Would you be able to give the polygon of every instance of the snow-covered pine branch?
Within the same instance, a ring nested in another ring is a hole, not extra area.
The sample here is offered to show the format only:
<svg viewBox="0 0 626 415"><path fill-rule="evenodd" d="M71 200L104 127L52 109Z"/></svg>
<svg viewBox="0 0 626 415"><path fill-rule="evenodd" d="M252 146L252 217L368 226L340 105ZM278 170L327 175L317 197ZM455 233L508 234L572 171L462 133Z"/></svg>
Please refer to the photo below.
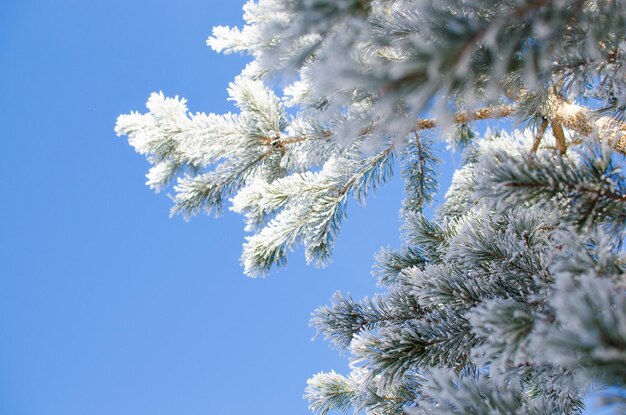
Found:
<svg viewBox="0 0 626 415"><path fill-rule="evenodd" d="M207 42L217 52L247 54L254 59L228 89L238 114L189 114L185 100L153 94L148 101L148 112L120 116L115 130L152 164L146 183L159 192L175 181L172 212L189 217L203 210L219 213L227 200L246 218L247 237L242 258L246 275L266 275L274 265L285 264L290 248L303 245L307 261L321 266L330 260L349 198L362 202L391 177L394 160L400 160L406 193L402 211L405 247L380 251L374 272L384 293L358 301L338 292L330 305L315 311L311 324L336 347L350 355L353 370L347 377L333 372L315 375L305 391L312 410L321 413L354 409L370 414L495 413L543 414L580 412L590 384L598 383L625 388L626 319L624 238L626 223L626 179L624 173L626 146L626 0L434 0L249 0L244 7L244 28L216 27ZM420 211L436 192L436 158L427 131L437 129L450 148L465 148L464 161L434 218L428 219ZM475 122L506 117L519 124L520 131L475 133ZM280 94L268 87L278 80L290 82Z"/></svg>
<svg viewBox="0 0 626 415"><path fill-rule="evenodd" d="M380 399L417 373L426 380L414 389L415 398L401 409L387 414L420 413L513 413L578 413L588 389L596 381L619 387L626 387L621 357L626 350L623 337L625 316L623 287L626 282L626 263L622 248L626 221L614 222L616 206L581 226L579 215L570 215L566 209L575 210L580 196L566 184L567 192L544 191L523 199L501 198L499 189L511 179L485 168L485 158L509 166L528 166L530 138L517 133L490 136L475 143L446 198L440 215L432 222L419 215L406 216L405 232L408 245L395 254L386 250L380 255L376 270L388 292L358 302L338 292L331 305L317 309L310 323L336 346L350 350L351 367L359 374L363 388L376 386ZM580 182L576 188L582 193L598 179L593 170L585 170L584 160L595 160L596 169L609 164L594 147L581 146L571 166L581 166ZM614 164L605 178L615 190L626 183L622 164ZM540 177L550 168L568 176L560 164L535 163L532 171ZM597 206L618 203L611 192L595 192ZM447 206L469 198L462 209L451 209ZM313 409L322 404L309 395ZM375 414L377 402L364 412ZM528 172L520 168L520 179ZM495 153L507 158L493 159Z"/></svg>

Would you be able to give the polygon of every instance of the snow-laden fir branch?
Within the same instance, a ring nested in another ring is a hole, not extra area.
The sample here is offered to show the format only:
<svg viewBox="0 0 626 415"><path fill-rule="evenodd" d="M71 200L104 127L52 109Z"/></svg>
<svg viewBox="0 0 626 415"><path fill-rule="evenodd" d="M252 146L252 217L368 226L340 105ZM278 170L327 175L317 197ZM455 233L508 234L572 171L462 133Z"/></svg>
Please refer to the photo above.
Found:
<svg viewBox="0 0 626 415"><path fill-rule="evenodd" d="M307 261L321 266L329 262L350 197L360 203L391 178L396 159L402 167L406 195L402 210L404 247L380 252L374 272L384 292L362 301L337 293L329 306L316 309L311 324L351 359L351 374L320 373L310 380L305 394L314 412L357 410L369 415L451 413L506 413L529 414L579 413L590 385L600 383L618 388L626 387L623 362L626 345L625 273L626 179L623 172L626 149L626 0L488 0L418 0L249 0L244 7L243 28L216 27L207 42L216 52L249 54L253 60L228 88L237 114L190 114L185 100L154 93L147 102L148 113L120 115L115 130L152 164L146 183L158 192L173 184L174 212L187 218L203 210L220 213L227 201L246 218L246 230L252 233L245 241L242 262L247 275L258 276L286 262L289 249L303 245ZM436 194L437 159L426 130L436 129L451 148L465 148L464 160L434 218L426 218L421 210ZM475 122L506 118L518 123L520 131L475 133ZM280 94L267 87L278 80L290 82Z"/></svg>
<svg viewBox="0 0 626 415"><path fill-rule="evenodd" d="M545 153L536 158L528 154L525 161L518 158L513 158L501 149L486 155L480 162L480 174L488 176L477 188L478 193L489 200L490 205L497 209L502 202L509 205L537 202L545 206L552 204L551 209L557 210L570 221L580 225L606 221L621 225L626 221L626 188L618 159L608 146L595 146L583 152L579 158L568 156L561 156Z"/></svg>
<svg viewBox="0 0 626 415"><path fill-rule="evenodd" d="M248 242L242 259L247 274L263 275L274 265L285 263L287 250L297 243L305 245L308 261L320 264L327 263L345 211L346 195L352 194L363 203L369 189L373 190L390 177L393 155L397 153L405 162L404 176L407 182L405 208L407 212L419 210L424 201L430 201L436 188L434 165L436 160L428 141L416 135L405 144L389 143L377 156L363 157L363 147L373 130L366 129L359 132L359 139L347 147L333 146L333 134L327 129L300 118L289 120L279 99L259 82L240 78L230 86L231 98L241 110L239 115L188 114L184 100L164 98L162 94L153 95L148 104L151 113L143 115L135 113L119 118L116 132L129 135L129 142L154 165L148 175L148 184L159 191L178 175L172 211L188 218L202 210L221 212L225 200L235 197L234 210L247 215L249 231L259 231ZM472 113L462 112L455 116L453 122L463 124L469 121L511 115L512 108L486 108ZM262 201L250 196L269 192L289 192L281 196L283 203ZM433 128L438 124L430 119L417 120L415 131ZM313 174L316 159L323 169ZM290 185L292 190L278 189ZM588 132L584 124L579 130ZM562 121L565 126L574 122Z"/></svg>
<svg viewBox="0 0 626 415"><path fill-rule="evenodd" d="M356 96L365 101L374 101L359 120L388 120L379 124L382 129L393 132L406 132L408 123L428 106L432 97L454 98L473 106L477 100L493 100L503 97L517 99L526 114L550 115L542 100L532 100L548 84L560 85L568 100L583 96L602 97L611 111L619 113L624 107L624 70L621 60L624 50L625 20L623 14L625 1L511 1L477 2L442 0L436 2L396 1L345 1L286 2L267 0L247 3L244 30L218 28L208 42L214 49L246 53L254 57L264 77L289 71L307 81L307 95L314 101L326 102L324 112L333 113L345 105L350 106ZM598 87L589 89L593 79Z"/></svg>
<svg viewBox="0 0 626 415"><path fill-rule="evenodd" d="M592 383L600 382L619 387L626 386L621 363L624 308L625 261L621 247L626 221L614 221L615 209L580 227L577 215L569 215L561 209L572 205L573 192L552 193L549 187L526 199L499 198L492 193L509 180L485 167L485 160L493 160L496 165L528 166L529 156L534 157L533 174L543 178L552 168L567 176L560 164L537 162L564 158L545 149L535 155L528 153L532 136L495 134L469 148L465 166L457 172L457 185L449 190L442 210L445 214L430 222L420 215L406 216L405 232L408 245L395 254L387 251L379 257L378 271L388 291L371 299L356 301L337 294L331 306L319 308L311 319L318 332L343 348L348 344L352 370L366 373L361 382L376 387L382 403L386 393L417 373L424 378L414 391L415 398L401 409L386 414L420 413L579 413L583 407L583 397ZM614 155L598 146L581 146L579 156L571 155L571 167L580 166L579 189L584 190L598 179L593 168L585 169L585 160L594 160L596 168L605 169ZM614 160L609 174L604 176L616 190L625 184L621 164ZM598 205L614 201L613 192L597 192ZM466 208L455 210L447 207L467 198ZM608 224L614 232L608 234L603 231ZM375 410L365 407L365 413L374 414ZM529 171L519 168L522 178Z"/></svg>
<svg viewBox="0 0 626 415"><path fill-rule="evenodd" d="M556 137L563 138L569 129L574 144L583 136L596 135L619 151L625 151L626 131L619 112L624 108L624 71L622 61L626 24L623 16L624 0L601 2L523 1L471 2L452 0L433 2L398 1L290 2L265 0L248 2L244 8L245 25L242 29L218 27L207 43L216 50L249 54L255 59L229 87L230 96L239 109L239 114L188 114L184 100L153 94L148 103L149 113L120 116L116 130L152 162L147 184L159 191L176 178L173 213L180 213L187 218L203 210L220 212L225 202L253 183L267 183L296 174L315 173L332 160L355 161L345 151L363 158L383 152L392 142L395 156L402 157L409 143L424 154L428 146L412 139L413 132L479 120L513 116L545 120ZM291 203L305 205L305 198L291 197L284 207L264 213L242 259L248 273L263 274L273 265L285 262L285 251L294 244L306 244L308 261L320 264L327 263L345 206L334 197L324 197L324 206L312 216L311 224L302 225L303 209L287 209ZM428 159L407 163L407 205L416 209L433 194L434 182ZM294 83L286 87L283 100L263 84L274 75L289 68L294 73ZM580 97L604 98L601 114L579 104ZM561 153L572 142L557 141ZM293 108L291 117L285 112L285 104ZM436 117L422 118L424 109ZM260 236L264 224L273 228ZM286 222L296 227L287 231Z"/></svg>
<svg viewBox="0 0 626 415"><path fill-rule="evenodd" d="M384 396L380 394L376 382L381 379L375 377L371 380L365 381L370 378L365 370L356 370L347 378L333 371L325 373L319 373L308 380L305 396L311 404L311 408L317 413L325 414L331 411L346 413L352 408L358 411L364 410L373 415L383 415L393 413L401 413L408 408L415 398L415 392L423 380L421 376L414 374L410 376L406 376L402 384L390 389L386 390Z"/></svg>
<svg viewBox="0 0 626 415"><path fill-rule="evenodd" d="M364 159L350 155L339 158L332 158L324 166L321 172L306 175L300 173L263 185L258 185L244 191L233 199L233 210L246 214L250 230L254 224L268 222L257 234L247 238L242 259L247 274L252 276L264 275L274 263L284 263L286 259L286 251L296 242L304 244L307 261L322 264L329 259L340 224L345 215L345 206L349 195L353 195L357 200L364 201L367 194L386 181L391 173L392 157L392 148L390 147L377 155ZM267 214L276 212L281 209L271 220L267 220Z"/></svg>

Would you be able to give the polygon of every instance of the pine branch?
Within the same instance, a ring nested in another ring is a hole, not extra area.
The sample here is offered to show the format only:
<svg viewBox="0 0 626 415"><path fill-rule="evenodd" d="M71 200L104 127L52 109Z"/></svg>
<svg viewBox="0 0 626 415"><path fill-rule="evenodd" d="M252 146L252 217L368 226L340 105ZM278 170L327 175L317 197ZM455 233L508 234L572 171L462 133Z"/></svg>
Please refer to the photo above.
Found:
<svg viewBox="0 0 626 415"><path fill-rule="evenodd" d="M580 163L567 156L556 156L545 153L532 159L533 169L529 170L525 161L528 157L516 157L499 150L484 155L481 160L481 171L483 175L477 187L477 195L483 198L491 206L501 210L529 202L559 210L563 219L578 226L606 223L612 227L619 226L626 220L626 191L624 175L608 146L589 146L581 154Z"/></svg>
<svg viewBox="0 0 626 415"><path fill-rule="evenodd" d="M330 340L334 347L342 351L348 347L356 335L364 331L379 329L386 325L400 325L423 316L423 311L411 296L397 289L386 296L376 296L371 299L367 297L360 301L355 301L349 296L344 296L340 291L333 294L331 306L324 306L315 310L310 321L310 326L315 327L318 335L323 335L325 339Z"/></svg>
<svg viewBox="0 0 626 415"><path fill-rule="evenodd" d="M569 103L563 99L555 106L549 119L559 152L563 155L568 147L563 129L565 127L584 136L588 136L594 132L598 134L602 140L607 142L617 151L626 155L626 123L619 123L613 122L607 117L597 117L592 110L583 106ZM474 121L512 117L519 113L519 104L512 105L498 105L485 107L470 111L460 111L453 115L451 121L455 124L464 124ZM259 137L261 143L267 146L280 147L284 152L285 147L294 144L298 144L308 141L319 141L320 137L311 138L304 136L291 137L285 134L273 137ZM435 118L418 119L415 123L414 132L428 130L437 128L441 123ZM531 151L536 152L539 147L540 139L547 127L542 120L541 127ZM376 127L372 125L360 131L359 136L368 136ZM332 133L326 129L323 135L322 139L332 139Z"/></svg>

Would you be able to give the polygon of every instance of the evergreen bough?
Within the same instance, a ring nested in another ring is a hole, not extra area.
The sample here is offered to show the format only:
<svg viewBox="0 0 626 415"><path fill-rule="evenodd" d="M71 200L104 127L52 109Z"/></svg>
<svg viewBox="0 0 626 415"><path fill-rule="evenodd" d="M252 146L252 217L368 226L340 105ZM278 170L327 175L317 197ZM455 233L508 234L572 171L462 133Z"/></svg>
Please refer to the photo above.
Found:
<svg viewBox="0 0 626 415"><path fill-rule="evenodd" d="M305 394L314 412L357 410L372 414L548 414L581 412L588 390L602 384L620 392L626 385L626 260L623 246L626 223L626 180L624 173L626 146L626 1L499 0L258 0L244 5L244 28L216 27L207 43L218 52L248 54L254 59L229 87L230 96L240 110L237 114L189 114L183 99L152 94L146 114L120 115L115 130L152 163L147 184L159 191L175 180L173 213L189 217L201 211L220 213L226 200L246 218L247 237L241 258L247 276L265 276L274 265L283 265L292 246L303 245L307 261L321 266L329 262L349 198L362 202L392 176L394 163L401 163L406 193L402 207L404 246L397 251L381 250L374 268L382 293L359 301L337 292L330 305L315 310L311 324L339 350L350 352L351 374L321 373L310 378ZM464 161L434 218L426 218L421 211L437 192L435 147L439 139L428 132L436 128L449 147L462 149ZM517 131L476 133L477 121L509 117L520 125ZM267 85L278 80L290 82L280 96ZM618 392L607 405L624 405Z"/></svg>

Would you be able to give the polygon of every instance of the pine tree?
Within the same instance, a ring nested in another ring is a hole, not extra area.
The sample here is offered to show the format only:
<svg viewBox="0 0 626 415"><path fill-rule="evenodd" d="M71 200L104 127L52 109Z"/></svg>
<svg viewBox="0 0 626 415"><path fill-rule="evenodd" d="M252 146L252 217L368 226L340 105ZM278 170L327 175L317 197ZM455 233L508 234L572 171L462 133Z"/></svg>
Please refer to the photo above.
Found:
<svg viewBox="0 0 626 415"><path fill-rule="evenodd" d="M120 115L115 130L152 163L147 184L159 192L176 179L173 213L188 218L201 211L220 213L227 198L233 210L246 216L247 237L241 258L247 276L265 276L273 266L285 264L290 248L302 244L308 262L322 266L330 259L349 198L362 202L392 176L394 163L401 163L406 193L402 208L405 244L399 251L382 250L374 268L382 293L359 301L337 292L330 305L315 310L311 324L339 350L350 352L351 374L321 373L311 378L305 394L315 412L361 410L368 414L548 414L581 412L589 388L604 385L626 388L626 260L623 247L626 224L626 179L624 174L626 147L626 1L505 0L483 1L461 0L258 0L244 5L244 28L216 27L207 43L218 52L248 54L254 58L230 86L229 93L239 110L239 114L189 114L184 99L151 95L147 114ZM440 140L463 152L464 161L434 218L427 219L421 212L437 191L435 145ZM475 132L475 123L493 118L510 118L519 124L519 130ZM271 87L277 80L290 82L279 96Z"/></svg>

